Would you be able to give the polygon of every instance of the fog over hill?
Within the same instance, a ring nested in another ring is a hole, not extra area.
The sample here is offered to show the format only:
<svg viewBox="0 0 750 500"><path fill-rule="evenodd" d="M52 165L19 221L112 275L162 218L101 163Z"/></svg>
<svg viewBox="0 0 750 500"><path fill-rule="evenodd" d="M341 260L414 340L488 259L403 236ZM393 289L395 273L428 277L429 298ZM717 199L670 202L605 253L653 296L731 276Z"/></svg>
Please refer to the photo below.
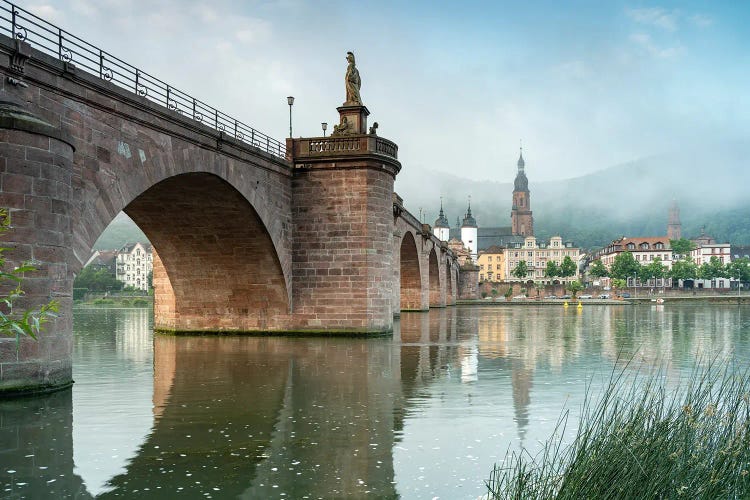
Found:
<svg viewBox="0 0 750 500"><path fill-rule="evenodd" d="M666 234L668 208L673 198L680 206L684 237L696 236L705 225L705 232L722 241L750 245L750 141L729 143L699 149L693 146L684 151L647 158L607 168L588 175L564 180L550 181L536 177L533 160L527 159L526 166L537 235L546 238L557 233L585 248L599 247L622 235L641 236L654 236ZM472 200L472 211L480 226L509 226L513 178L476 181L405 164L396 181L396 190L404 199L407 209L418 217L421 207L424 222L432 224L437 217L441 195L446 213L452 227L464 215L469 194ZM147 241L146 237L125 214L121 212L96 242L95 249L114 249L135 241ZM502 169L515 175L517 157L508 160L512 167Z"/></svg>
<svg viewBox="0 0 750 500"><path fill-rule="evenodd" d="M699 149L692 145L683 151L646 158L610 167L588 175L564 180L549 181L535 176L533 160L526 159L526 173L528 177L536 234L542 237L559 234L586 248L601 246L622 235L653 236L666 234L668 208L673 198L679 203L684 236L691 237L699 234L702 227L718 240L750 245L750 141L738 141ZM405 165L397 179L396 190L404 199L407 209L418 216L421 207L424 221L432 224L437 217L441 194L446 215L452 226L466 212L467 198L471 196L473 213L480 226L509 226L513 178L476 181ZM508 160L513 166L513 176L517 157Z"/></svg>

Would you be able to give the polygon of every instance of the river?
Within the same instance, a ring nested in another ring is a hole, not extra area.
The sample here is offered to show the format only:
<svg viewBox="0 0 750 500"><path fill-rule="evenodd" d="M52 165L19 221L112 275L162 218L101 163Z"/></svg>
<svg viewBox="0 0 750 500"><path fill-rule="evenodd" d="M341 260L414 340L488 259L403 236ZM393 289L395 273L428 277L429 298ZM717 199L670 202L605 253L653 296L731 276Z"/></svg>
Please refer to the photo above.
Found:
<svg viewBox="0 0 750 500"><path fill-rule="evenodd" d="M180 498L339 498L470 499L485 494L484 480L509 447L536 449L552 432L564 408L571 411L571 433L587 387L596 394L616 365L636 367L662 365L676 377L708 359L733 357L744 363L750 360L750 308L744 305L666 305L557 307L553 306L462 306L421 313L404 313L396 323L392 338L182 337L154 335L150 309L75 309L74 314L74 388L45 396L0 402L0 486L4 498Z"/></svg>

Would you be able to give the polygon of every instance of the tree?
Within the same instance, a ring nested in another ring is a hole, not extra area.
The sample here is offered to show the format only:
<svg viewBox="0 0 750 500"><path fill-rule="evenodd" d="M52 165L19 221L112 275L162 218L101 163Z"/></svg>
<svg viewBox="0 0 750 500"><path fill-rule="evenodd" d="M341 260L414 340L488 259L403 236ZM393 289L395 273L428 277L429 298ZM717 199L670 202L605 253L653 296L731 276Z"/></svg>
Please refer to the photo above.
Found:
<svg viewBox="0 0 750 500"><path fill-rule="evenodd" d="M624 279L614 278L616 279L612 279L612 287L615 289L621 289L626 288L628 282Z"/></svg>
<svg viewBox="0 0 750 500"><path fill-rule="evenodd" d="M697 276L697 266L692 260L686 259L688 260L678 260L673 262L669 275L674 280L694 280Z"/></svg>
<svg viewBox="0 0 750 500"><path fill-rule="evenodd" d="M621 279L626 279L635 275L639 275L642 266L636 261L631 252L622 252L617 255L614 260L610 270L610 277Z"/></svg>
<svg viewBox="0 0 750 500"><path fill-rule="evenodd" d="M750 282L750 258L744 257L735 260L730 263L727 267L727 272L730 277L735 278L739 278L740 281L744 283Z"/></svg>
<svg viewBox="0 0 750 500"><path fill-rule="evenodd" d="M642 266L640 276L645 279L657 278L661 278L665 277L667 273L667 269L665 265L663 265L660 258L658 256L646 266Z"/></svg>
<svg viewBox="0 0 750 500"><path fill-rule="evenodd" d="M606 268L603 264L599 258L591 263L589 270L589 274L594 277L597 278L605 277L609 274Z"/></svg>
<svg viewBox="0 0 750 500"><path fill-rule="evenodd" d="M685 238L681 238L676 240L669 240L670 247L674 255L682 257L690 254L691 251L695 248L695 244L691 241Z"/></svg>
<svg viewBox="0 0 750 500"><path fill-rule="evenodd" d="M565 256L560 266L561 277L571 277L577 275L577 266L575 262L569 256Z"/></svg>
<svg viewBox="0 0 750 500"><path fill-rule="evenodd" d="M561 276L561 271L558 265L553 261L548 261L546 265L545 273L545 277L552 278Z"/></svg>
<svg viewBox="0 0 750 500"><path fill-rule="evenodd" d="M85 288L91 291L102 292L113 290L119 290L123 288L123 283L117 280L113 272L106 268L97 268L93 266L86 266L76 277L74 281L74 288Z"/></svg>
<svg viewBox="0 0 750 500"><path fill-rule="evenodd" d="M5 249L0 248L0 283L5 289L13 287L10 291L0 294L0 303L5 304L0 310L0 336L16 336L17 346L21 336L28 336L35 339L37 334L42 331L44 324L53 318L57 317L58 303L54 300L33 309L24 311L14 310L14 303L25 295L21 286L25 273L36 272L36 268L28 263L24 263L10 270L6 270L6 259L3 253ZM0 235L10 229L10 218L6 209L0 209Z"/></svg>
<svg viewBox="0 0 750 500"><path fill-rule="evenodd" d="M572 293L573 299L575 299L578 292L584 289L583 285L580 282L576 280L571 282L567 285L566 289Z"/></svg>
<svg viewBox="0 0 750 500"><path fill-rule="evenodd" d="M525 279L528 273L528 268L527 264L524 259L518 262L516 267L511 271L511 275L519 279Z"/></svg>
<svg viewBox="0 0 750 500"><path fill-rule="evenodd" d="M715 256L711 256L710 261L701 265L698 269L698 278L708 280L718 278L728 278L727 270L721 260L720 260Z"/></svg>
<svg viewBox="0 0 750 500"><path fill-rule="evenodd" d="M149 271L147 277L147 288L149 289L153 288L153 271Z"/></svg>

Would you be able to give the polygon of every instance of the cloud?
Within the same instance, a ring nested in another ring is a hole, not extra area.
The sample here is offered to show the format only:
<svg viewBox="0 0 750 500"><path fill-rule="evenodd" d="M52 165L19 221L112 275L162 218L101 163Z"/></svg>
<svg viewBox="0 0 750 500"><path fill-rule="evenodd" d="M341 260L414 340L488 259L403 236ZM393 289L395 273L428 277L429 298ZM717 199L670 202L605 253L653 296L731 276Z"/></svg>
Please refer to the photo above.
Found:
<svg viewBox="0 0 750 500"><path fill-rule="evenodd" d="M677 57L685 52L685 48L681 45L678 44L674 46L662 47L656 44L651 36L645 33L635 33L630 35L630 40L653 56L659 58L667 59Z"/></svg>
<svg viewBox="0 0 750 500"><path fill-rule="evenodd" d="M688 18L690 22L696 26L701 28L705 28L714 25L714 19L708 15L702 14L694 14Z"/></svg>
<svg viewBox="0 0 750 500"><path fill-rule="evenodd" d="M657 27L670 32L676 31L678 24L678 13L675 11L668 11L658 7L646 8L626 9L626 14L637 23Z"/></svg>

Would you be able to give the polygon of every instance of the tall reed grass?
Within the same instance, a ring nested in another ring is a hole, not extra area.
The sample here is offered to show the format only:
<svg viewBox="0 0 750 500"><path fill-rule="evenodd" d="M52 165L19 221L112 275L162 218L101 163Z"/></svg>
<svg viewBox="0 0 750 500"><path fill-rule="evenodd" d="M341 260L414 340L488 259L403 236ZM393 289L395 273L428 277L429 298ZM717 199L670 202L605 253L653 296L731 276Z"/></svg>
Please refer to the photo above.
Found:
<svg viewBox="0 0 750 500"><path fill-rule="evenodd" d="M490 499L669 499L674 498L729 499L750 498L750 373L747 366L738 366L733 362L714 361L694 370L675 384L668 383L665 369L657 373L628 375L629 368L614 372L602 396L595 400L589 387L582 411L580 425L571 444L564 444L563 439L568 415L563 413L554 434L536 456L525 450L507 452L503 464L495 466L487 483Z"/></svg>

